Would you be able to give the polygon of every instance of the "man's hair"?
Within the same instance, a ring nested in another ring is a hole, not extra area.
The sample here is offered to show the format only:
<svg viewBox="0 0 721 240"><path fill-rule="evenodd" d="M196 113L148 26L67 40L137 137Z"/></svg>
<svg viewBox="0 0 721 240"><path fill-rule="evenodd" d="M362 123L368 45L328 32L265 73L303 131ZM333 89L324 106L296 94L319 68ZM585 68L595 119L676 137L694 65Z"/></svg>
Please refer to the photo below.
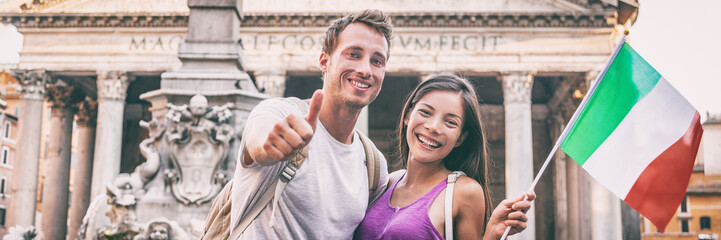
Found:
<svg viewBox="0 0 721 240"><path fill-rule="evenodd" d="M322 51L325 53L330 54L334 51L338 42L338 38L341 32L349 25L357 22L365 24L384 36L390 49L391 40L393 36L392 30L392 26L390 17L379 10L373 10L367 9L362 11L349 14L332 22L325 35L323 38L323 47Z"/></svg>

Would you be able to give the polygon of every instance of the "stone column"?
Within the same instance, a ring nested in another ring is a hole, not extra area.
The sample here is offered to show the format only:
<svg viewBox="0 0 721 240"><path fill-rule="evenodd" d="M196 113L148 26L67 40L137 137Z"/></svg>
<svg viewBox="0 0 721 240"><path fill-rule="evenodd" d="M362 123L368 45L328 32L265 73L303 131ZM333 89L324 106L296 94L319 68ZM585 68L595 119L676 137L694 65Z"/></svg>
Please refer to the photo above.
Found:
<svg viewBox="0 0 721 240"><path fill-rule="evenodd" d="M502 75L502 81L504 97L505 119L505 141L506 181L506 198L515 198L526 192L530 186L533 180L532 122L531 101L531 91L533 84L533 76L525 72L513 72ZM528 224L526 229L521 233L516 235L513 239L526 239L530 240L535 239L535 231L534 208L527 213L528 218Z"/></svg>
<svg viewBox="0 0 721 240"><path fill-rule="evenodd" d="M48 100L51 105L50 134L50 140L48 144L46 175L43 191L42 208L42 222L41 229L42 233L46 238L53 237L65 237L67 232L68 203L71 155L72 128L73 128L74 105L81 97L73 86L63 86L54 85L48 86L47 93Z"/></svg>
<svg viewBox="0 0 721 240"><path fill-rule="evenodd" d="M128 79L124 72L114 71L108 72L100 72L97 77L98 99L97 126L93 164L91 192L91 197L94 197L105 192L106 185L112 183L113 179L119 174L122 146L122 137L125 101L128 85Z"/></svg>
<svg viewBox="0 0 721 240"><path fill-rule="evenodd" d="M566 165L575 163L567 163L566 154L559 149L555 154L552 164L554 171L554 190L555 210L555 239L569 239L568 234L568 201L567 182ZM557 139L562 133L566 124L562 114L558 113L554 113L549 119L548 123L551 137L552 140Z"/></svg>
<svg viewBox="0 0 721 240"><path fill-rule="evenodd" d="M284 95L286 80L286 76L284 71L278 70L266 70L262 71L257 71L255 74L255 78L258 89L265 89L264 93L272 97L283 97Z"/></svg>
<svg viewBox="0 0 721 240"><path fill-rule="evenodd" d="M622 231L621 210L620 199L617 197L602 185L594 180L591 184L591 197L592 215L591 219L592 229L592 239L596 240L607 239L622 239Z"/></svg>
<svg viewBox="0 0 721 240"><path fill-rule="evenodd" d="M45 84L49 78L43 70L20 70L13 73L15 78L19 80L22 87L20 99L20 111L18 115L19 131L17 144L18 148L15 161L15 173L11 188L11 192L12 196L9 211L10 220L8 226L22 225L26 227L31 225L35 225L35 216L37 196L38 178L38 170L41 136L42 107L45 91Z"/></svg>
<svg viewBox="0 0 721 240"><path fill-rule="evenodd" d="M78 104L78 111L76 115L77 130L76 137L77 137L75 154L76 158L75 167L73 171L73 189L71 197L69 228L69 235L72 239L76 235L81 224L90 202L90 192L91 184L90 180L92 176L93 156L95 140L97 105L97 101L85 101Z"/></svg>

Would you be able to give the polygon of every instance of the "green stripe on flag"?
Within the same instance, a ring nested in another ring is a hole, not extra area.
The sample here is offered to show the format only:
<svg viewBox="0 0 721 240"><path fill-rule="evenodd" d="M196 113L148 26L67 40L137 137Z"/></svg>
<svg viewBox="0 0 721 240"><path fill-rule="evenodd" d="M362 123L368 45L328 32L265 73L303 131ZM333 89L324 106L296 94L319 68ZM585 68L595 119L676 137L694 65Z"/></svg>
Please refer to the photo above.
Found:
<svg viewBox="0 0 721 240"><path fill-rule="evenodd" d="M581 166L618 126L636 103L652 90L662 76L640 56L626 43L624 43L595 91L589 100L585 108L580 114L575 124L561 145L563 151Z"/></svg>

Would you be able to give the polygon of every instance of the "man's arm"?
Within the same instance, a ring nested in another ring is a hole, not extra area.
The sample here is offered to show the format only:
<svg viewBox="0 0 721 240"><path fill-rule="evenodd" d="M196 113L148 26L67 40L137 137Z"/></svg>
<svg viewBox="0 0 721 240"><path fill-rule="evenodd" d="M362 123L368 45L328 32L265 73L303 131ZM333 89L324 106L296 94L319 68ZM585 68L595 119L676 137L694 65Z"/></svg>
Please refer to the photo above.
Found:
<svg viewBox="0 0 721 240"><path fill-rule="evenodd" d="M284 118L268 114L261 114L249 119L244 134L245 144L243 154L243 165L247 166L255 162L261 165L266 166L275 164L279 161L283 161L287 160L294 155L296 151L306 146L310 141L314 134L315 128L317 124L319 112L322 105L323 95L322 91L318 90L314 94L310 104L310 108L307 116L303 117L296 114L290 114Z"/></svg>

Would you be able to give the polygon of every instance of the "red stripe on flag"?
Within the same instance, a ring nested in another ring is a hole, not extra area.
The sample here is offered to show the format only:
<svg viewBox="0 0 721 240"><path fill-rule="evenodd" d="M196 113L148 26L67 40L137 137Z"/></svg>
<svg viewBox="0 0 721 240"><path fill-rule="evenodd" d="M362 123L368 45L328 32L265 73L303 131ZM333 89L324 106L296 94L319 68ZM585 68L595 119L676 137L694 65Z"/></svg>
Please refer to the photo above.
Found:
<svg viewBox="0 0 721 240"><path fill-rule="evenodd" d="M667 225L676 212L683 199L687 189L701 138L703 131L700 122L700 117L698 112L696 112L691 124L686 133L676 142L672 145L647 166L635 183L624 200L627 203L648 219L663 233Z"/></svg>

